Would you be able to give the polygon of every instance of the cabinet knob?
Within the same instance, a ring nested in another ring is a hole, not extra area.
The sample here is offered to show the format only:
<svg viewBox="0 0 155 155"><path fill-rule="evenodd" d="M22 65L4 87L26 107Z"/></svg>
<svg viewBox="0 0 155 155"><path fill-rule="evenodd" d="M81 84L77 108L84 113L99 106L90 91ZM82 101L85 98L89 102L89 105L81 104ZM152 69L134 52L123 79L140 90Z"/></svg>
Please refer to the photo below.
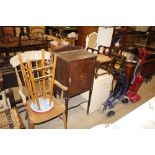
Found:
<svg viewBox="0 0 155 155"><path fill-rule="evenodd" d="M80 75L80 80L83 80L84 78L84 76L82 75Z"/></svg>
<svg viewBox="0 0 155 155"><path fill-rule="evenodd" d="M69 77L69 84L71 84L71 77Z"/></svg>

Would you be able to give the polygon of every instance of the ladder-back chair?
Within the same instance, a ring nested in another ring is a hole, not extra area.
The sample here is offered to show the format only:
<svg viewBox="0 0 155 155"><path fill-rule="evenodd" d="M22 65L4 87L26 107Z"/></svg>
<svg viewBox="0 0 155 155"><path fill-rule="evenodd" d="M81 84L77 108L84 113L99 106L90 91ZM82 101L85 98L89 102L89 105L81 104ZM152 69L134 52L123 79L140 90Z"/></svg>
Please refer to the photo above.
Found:
<svg viewBox="0 0 155 155"><path fill-rule="evenodd" d="M29 128L34 128L34 125L40 124L48 121L58 116L60 116L64 123L64 127L67 128L65 112L65 107L62 103L63 97L63 91L66 91L68 88L64 86L60 83L58 81L54 80L55 76L55 72L57 57L57 55L54 56L54 62L50 64L50 53L46 51L42 50L38 51L32 51L21 53L19 53L15 56L10 59L10 63L15 69L16 74L19 87L19 95L21 96L26 112L26 119L28 119ZM24 80L25 85L27 89L29 98L31 102L26 101L26 97L23 92L23 88L20 76L19 75L17 68L19 66L22 73L22 76ZM61 88L62 92L61 91L61 96L59 102L53 95L53 90L54 84Z"/></svg>
<svg viewBox="0 0 155 155"><path fill-rule="evenodd" d="M43 36L45 35L45 26L31 26L29 28L30 30L30 34L33 39L42 40L43 40Z"/></svg>
<svg viewBox="0 0 155 155"><path fill-rule="evenodd" d="M97 33L95 32L90 33L92 34L87 35L86 39L86 43L85 50L87 50L89 52L93 52L97 49L96 48L97 43L96 45L97 41Z"/></svg>
<svg viewBox="0 0 155 155"><path fill-rule="evenodd" d="M86 49L89 53L90 52L97 54L96 64L95 71L95 78L96 78L100 75L107 74L108 72L104 70L109 70L109 67L110 69L112 63L112 59L108 56L110 55L106 55L104 51L103 53L102 45L101 47L100 43L103 43L103 39L101 38L104 38L104 34L103 36L100 32L99 34L100 31L99 30L98 34L95 32L94 32L90 34L86 37ZM104 69L103 73L98 73L99 70L102 66L106 66L106 68L104 67ZM104 49L105 52L108 49ZM100 26L99 29L100 30ZM102 53L101 51L102 49Z"/></svg>

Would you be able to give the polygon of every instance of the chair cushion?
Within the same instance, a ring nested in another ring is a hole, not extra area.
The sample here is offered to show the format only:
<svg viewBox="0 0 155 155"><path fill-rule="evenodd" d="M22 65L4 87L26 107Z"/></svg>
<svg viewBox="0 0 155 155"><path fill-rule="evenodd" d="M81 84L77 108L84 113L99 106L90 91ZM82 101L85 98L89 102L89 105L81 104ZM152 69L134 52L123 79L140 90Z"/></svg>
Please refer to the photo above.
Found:
<svg viewBox="0 0 155 155"><path fill-rule="evenodd" d="M102 54L98 54L97 57L97 61L101 63L106 62L108 62L113 61L111 60L113 59L108 56Z"/></svg>

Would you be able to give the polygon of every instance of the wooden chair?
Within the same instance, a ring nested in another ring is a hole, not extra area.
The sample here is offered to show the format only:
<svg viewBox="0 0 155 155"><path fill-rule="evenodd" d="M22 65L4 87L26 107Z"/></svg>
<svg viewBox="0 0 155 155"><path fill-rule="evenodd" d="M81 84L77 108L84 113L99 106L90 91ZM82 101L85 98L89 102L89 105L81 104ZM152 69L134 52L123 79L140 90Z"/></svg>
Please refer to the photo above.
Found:
<svg viewBox="0 0 155 155"><path fill-rule="evenodd" d="M16 74L19 87L19 95L21 96L26 112L26 117L28 120L29 128L34 128L34 125L40 124L48 121L58 116L60 116L64 123L64 127L67 128L66 118L65 111L65 107L62 103L63 97L63 92L67 90L68 88L64 86L60 83L58 81L54 80L55 76L55 72L57 57L55 54L54 59L54 63L50 65L49 66L50 57L50 53L43 50L41 51L42 50L38 51L32 51L23 53L19 53L15 56L11 58L10 62L15 69ZM17 69L18 66L20 66L25 84L28 91L28 95L30 100L30 102L26 101L26 98L23 92L23 88L21 80ZM58 86L62 90L61 94L59 102L53 95L53 90L54 84ZM49 109L44 109L45 104L49 106ZM54 104L53 106L52 108L52 104Z"/></svg>
<svg viewBox="0 0 155 155"><path fill-rule="evenodd" d="M25 127L20 116L18 111L16 107L15 106L15 101L13 91L12 89L6 89L2 91L0 91L1 100L0 98L0 129L25 129Z"/></svg>
<svg viewBox="0 0 155 155"><path fill-rule="evenodd" d="M2 26L3 34L3 42L8 43L15 41L17 38L15 36L15 32L14 27L8 26L4 26L3 28Z"/></svg>
<svg viewBox="0 0 155 155"><path fill-rule="evenodd" d="M89 51L87 52L92 52L96 51L97 35L97 33L95 32L90 33L92 34L87 35L86 39L86 43L85 50Z"/></svg>
<svg viewBox="0 0 155 155"><path fill-rule="evenodd" d="M126 57L122 55L115 52L112 52L110 55L111 58L113 58L113 67L115 70L122 69L123 69L125 65Z"/></svg>
<svg viewBox="0 0 155 155"><path fill-rule="evenodd" d="M114 31L114 27L106 27L100 26L98 29L97 43L97 47L101 47L99 46L110 48L111 46L113 35ZM101 51L100 52L101 54Z"/></svg>
<svg viewBox="0 0 155 155"><path fill-rule="evenodd" d="M42 40L43 39L43 35L45 35L45 26L30 26L29 29L30 29L30 33L31 37L35 39Z"/></svg>
<svg viewBox="0 0 155 155"><path fill-rule="evenodd" d="M97 47L99 52L98 58L99 56L99 67L106 70L111 73L111 69L113 66L113 60L110 55L111 51L111 45L113 34L114 28L112 27L106 27L100 26L98 29L97 43Z"/></svg>
<svg viewBox="0 0 155 155"><path fill-rule="evenodd" d="M97 76L109 73L107 71L109 70L109 65L110 67L112 63L112 59L109 56L105 54L104 50L102 50L102 52L101 53L100 51L101 45L99 46L97 45L101 43L100 39L98 38L101 38L101 36L100 35L95 32L94 32L90 34L86 37L86 49L89 53L90 52L97 54L96 66L95 71L95 78L97 78ZM105 72L104 70L104 72L99 74L98 71L101 68L105 70L108 70ZM102 66L106 66L106 69L105 67L103 68ZM102 38L103 36L104 37L103 35Z"/></svg>

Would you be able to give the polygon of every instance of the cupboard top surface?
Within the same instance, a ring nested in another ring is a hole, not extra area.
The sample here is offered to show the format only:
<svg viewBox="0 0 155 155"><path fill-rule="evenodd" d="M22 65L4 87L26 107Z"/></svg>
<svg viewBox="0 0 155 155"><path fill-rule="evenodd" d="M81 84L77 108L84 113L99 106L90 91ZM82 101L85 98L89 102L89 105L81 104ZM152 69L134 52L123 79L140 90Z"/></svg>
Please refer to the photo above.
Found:
<svg viewBox="0 0 155 155"><path fill-rule="evenodd" d="M87 59L90 58L94 58L97 56L95 54L91 53L88 52L82 49L83 50L77 50L70 52L71 51L67 51L64 53L59 53L58 56L59 57L64 60L68 62L72 61L81 60Z"/></svg>

